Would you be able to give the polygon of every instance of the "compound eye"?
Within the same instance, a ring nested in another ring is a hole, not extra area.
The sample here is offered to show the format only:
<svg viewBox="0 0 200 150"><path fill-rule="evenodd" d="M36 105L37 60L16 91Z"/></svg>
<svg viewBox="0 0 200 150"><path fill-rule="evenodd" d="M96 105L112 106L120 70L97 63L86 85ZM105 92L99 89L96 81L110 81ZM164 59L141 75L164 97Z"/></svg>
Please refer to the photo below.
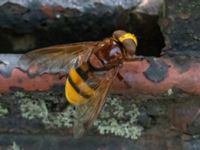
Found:
<svg viewBox="0 0 200 150"><path fill-rule="evenodd" d="M133 34L125 32L127 31L120 30L118 30L113 33L113 38L116 42L121 43L121 44L123 48L123 53L125 57L130 57L134 56L135 52L136 52L136 48L138 44L138 42L136 36Z"/></svg>
<svg viewBox="0 0 200 150"><path fill-rule="evenodd" d="M135 54L136 50L136 47L138 43L137 44L137 40L136 36L130 33L127 33L122 35L118 38L119 42L123 43L122 44L124 49L124 53L127 58L133 58L131 57Z"/></svg>

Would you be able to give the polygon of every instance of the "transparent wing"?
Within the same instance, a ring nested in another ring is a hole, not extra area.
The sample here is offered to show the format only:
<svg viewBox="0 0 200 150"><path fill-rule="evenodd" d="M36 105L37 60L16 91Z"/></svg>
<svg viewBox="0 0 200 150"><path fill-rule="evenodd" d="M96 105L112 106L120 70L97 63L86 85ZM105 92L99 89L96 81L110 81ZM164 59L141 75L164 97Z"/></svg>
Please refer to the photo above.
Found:
<svg viewBox="0 0 200 150"><path fill-rule="evenodd" d="M54 46L35 50L22 55L18 62L17 66L21 69L26 71L28 70L29 72L33 71L36 73L41 74L47 72L55 73L60 72L68 72L70 68L76 64L77 62L81 63L81 60L87 60L94 47L96 46L98 42L83 42L81 43L67 44Z"/></svg>
<svg viewBox="0 0 200 150"><path fill-rule="evenodd" d="M106 73L105 77L101 80L100 85L97 89L94 96L91 96L93 97L89 99L88 103L84 104L85 105L76 106L76 114L74 124L74 129L73 133L75 138L78 138L82 136L85 130L86 130L92 126L94 122L101 110L105 102L106 98L105 98L108 92L109 88L110 88L115 77L118 71L118 68L114 68L112 69Z"/></svg>

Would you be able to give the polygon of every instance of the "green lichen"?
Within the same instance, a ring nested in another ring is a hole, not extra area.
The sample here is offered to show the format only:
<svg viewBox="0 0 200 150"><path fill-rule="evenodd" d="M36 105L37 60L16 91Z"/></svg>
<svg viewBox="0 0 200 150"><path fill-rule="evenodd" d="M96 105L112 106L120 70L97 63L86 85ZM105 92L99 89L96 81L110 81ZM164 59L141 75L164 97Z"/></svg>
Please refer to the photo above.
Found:
<svg viewBox="0 0 200 150"><path fill-rule="evenodd" d="M167 90L167 96L172 96L174 94L173 89L171 89L171 88Z"/></svg>
<svg viewBox="0 0 200 150"><path fill-rule="evenodd" d="M0 104L0 117L4 117L7 113L8 115L8 109L4 107Z"/></svg>
<svg viewBox="0 0 200 150"><path fill-rule="evenodd" d="M108 97L108 98L104 107L98 118L94 123L94 125L100 133L101 134L113 134L117 136L125 137L126 138L137 139L141 134L142 129L141 127L136 125L137 119L139 115L139 113L138 109L134 103L130 105L131 101L124 101L117 98L112 97ZM73 120L75 112L73 106L68 106L65 112L49 112L46 105L44 100L38 99L34 100L34 98L26 95L26 94L19 92L15 94L19 99L21 113L23 117L30 120L33 119L40 119L44 123L47 128L61 128L66 127L68 128L73 126Z"/></svg>
<svg viewBox="0 0 200 150"><path fill-rule="evenodd" d="M46 118L48 119L43 120L43 124L44 122L48 127L52 127L56 128L55 127L59 128L68 127L68 128L73 126L73 118L74 110L72 106L68 106L65 112L49 113L48 117Z"/></svg>
<svg viewBox="0 0 200 150"><path fill-rule="evenodd" d="M10 150L22 150L24 149L20 148L20 146L15 143L17 142L13 142L12 146L7 149Z"/></svg>
<svg viewBox="0 0 200 150"><path fill-rule="evenodd" d="M139 113L138 109L135 104L127 105L123 104L127 102L128 101L124 102L118 98L108 98L106 103L99 117L95 122L94 124L97 128L99 130L100 134L109 134L109 133L119 136L127 138L136 139L141 135L142 128L141 127L136 125L137 119L138 115L139 117Z"/></svg>
<svg viewBox="0 0 200 150"><path fill-rule="evenodd" d="M44 124L49 128L57 128L68 127L72 127L73 121L72 117L73 111L73 110L72 106L67 107L66 112L49 112L46 105L45 101L40 99L41 100L35 100L32 98L31 98L22 92L16 92L15 95L16 96L19 98L20 108L22 117L23 117L30 120L35 119L41 119Z"/></svg>
<svg viewBox="0 0 200 150"><path fill-rule="evenodd" d="M25 97L25 93L24 93L20 91L16 91L14 95L19 98L21 98Z"/></svg>
<svg viewBox="0 0 200 150"><path fill-rule="evenodd" d="M45 102L41 100L33 100L29 98L24 98L20 100L20 108L22 115L22 117L29 119L39 118L43 120L45 120L48 116L48 112Z"/></svg>

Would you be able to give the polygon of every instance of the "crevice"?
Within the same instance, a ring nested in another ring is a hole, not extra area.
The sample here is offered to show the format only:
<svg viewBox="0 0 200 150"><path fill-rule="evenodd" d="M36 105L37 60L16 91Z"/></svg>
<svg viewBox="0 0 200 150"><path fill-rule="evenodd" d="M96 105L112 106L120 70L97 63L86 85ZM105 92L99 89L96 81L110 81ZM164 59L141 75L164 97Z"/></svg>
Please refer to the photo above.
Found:
<svg viewBox="0 0 200 150"><path fill-rule="evenodd" d="M66 10L59 14L60 18L53 18L46 16L40 10L36 9L32 9L29 11L23 7L9 3L5 6L1 6L0 12L4 13L4 16L0 15L1 22L0 23L0 53L23 53L35 49L48 46L60 44L77 42L88 41L96 41L104 39L102 38L110 37L115 30L123 29L123 30L134 33L138 39L138 45L136 54L146 56L154 56L159 57L161 53L162 49L165 45L164 41L164 37L162 33L158 24L159 16L133 12L133 9L124 10L123 8L117 7L113 10L109 12L106 8L104 13L98 14L91 11L83 13L78 12L71 13L71 16L65 15ZM8 12L6 9L10 9ZM12 9L14 6L14 10Z"/></svg>
<svg viewBox="0 0 200 150"><path fill-rule="evenodd" d="M131 19L133 23L132 27L131 27L135 34L137 35L138 39L138 46L136 54L138 55L149 56L154 56L159 57L161 54L162 50L165 46L165 42L164 37L161 31L159 24L158 25L159 16L155 16L143 14L142 13L138 13L134 15L132 15L132 19Z"/></svg>

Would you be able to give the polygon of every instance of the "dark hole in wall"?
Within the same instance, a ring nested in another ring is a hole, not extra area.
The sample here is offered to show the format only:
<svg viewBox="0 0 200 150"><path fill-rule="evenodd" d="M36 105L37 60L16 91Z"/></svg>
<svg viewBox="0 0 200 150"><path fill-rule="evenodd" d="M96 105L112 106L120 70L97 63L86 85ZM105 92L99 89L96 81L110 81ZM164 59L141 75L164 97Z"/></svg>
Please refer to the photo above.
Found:
<svg viewBox="0 0 200 150"><path fill-rule="evenodd" d="M3 11L8 19L1 18L0 27L0 53L22 53L38 48L45 47L58 44L69 43L84 41L96 41L111 36L114 30L122 29L130 32L135 33L138 38L139 44L137 50L137 55L153 56L160 56L161 50L165 46L164 42L164 38L158 24L159 16L152 16L144 14L138 13L132 13L132 11L117 8L114 12L106 12L100 15L90 12L85 13L80 16L75 15L70 17L62 16L58 19L53 18L47 18L46 16L36 9L23 11L22 14L14 12L15 15L11 14L5 14L8 12ZM77 12L73 13L76 14Z"/></svg>
<svg viewBox="0 0 200 150"><path fill-rule="evenodd" d="M136 15L132 15L131 22L132 22L131 31L132 29L137 36L138 38L138 45L136 54L138 55L153 56L159 57L163 48L165 47L165 42L164 37L161 31L160 27L158 23L159 18L158 16L154 16L143 14L137 13Z"/></svg>

